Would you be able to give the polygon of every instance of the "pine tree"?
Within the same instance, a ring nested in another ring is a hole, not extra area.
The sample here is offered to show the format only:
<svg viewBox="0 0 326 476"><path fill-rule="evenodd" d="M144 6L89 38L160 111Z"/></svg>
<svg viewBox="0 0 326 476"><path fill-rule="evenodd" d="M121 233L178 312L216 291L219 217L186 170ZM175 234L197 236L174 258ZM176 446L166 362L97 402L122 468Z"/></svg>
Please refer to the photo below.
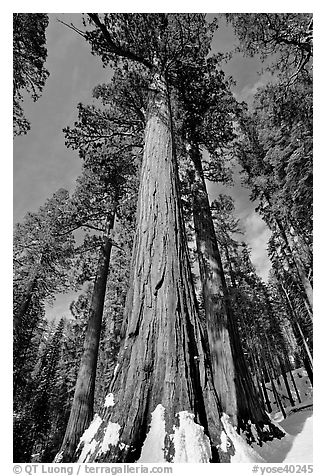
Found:
<svg viewBox="0 0 326 476"><path fill-rule="evenodd" d="M70 146L79 147L79 152L84 161L84 168L86 173L73 197L75 208L74 212L78 217L79 223L83 228L102 232L102 241L98 252L94 283L88 313L88 322L85 335L84 348L81 358L69 420L61 447L55 461L63 462L70 461L76 449L81 436L93 418L96 374L104 305L110 266L111 253L114 242L113 238L115 222L120 211L123 202L130 193L134 181L130 178L137 173L137 162L131 152L134 147L133 142L138 139L135 127L131 128L130 117L126 120L127 124L123 124L122 107L110 108L106 111L95 110L95 108L85 108L79 105L79 123L75 123L75 130L66 130ZM103 115L114 117L113 124L107 121L103 122ZM102 99L108 100L108 91L101 91Z"/></svg>
<svg viewBox="0 0 326 476"><path fill-rule="evenodd" d="M48 25L48 15L43 13L13 13L13 115L14 135L26 134L30 128L30 124L24 115L22 104L25 92L29 93L34 101L38 99L49 74L44 65L47 56L45 32Z"/></svg>
<svg viewBox="0 0 326 476"><path fill-rule="evenodd" d="M49 332L40 354L38 362L34 369L33 379L28 390L29 400L25 400L25 405L22 412L16 415L14 437L15 442L14 449L14 462L25 462L37 457L37 460L41 460L43 451L46 446L48 436L51 426L52 414L55 409L56 387L56 377L61 354L62 344L62 339L64 328L64 321L62 318L55 328L53 333Z"/></svg>

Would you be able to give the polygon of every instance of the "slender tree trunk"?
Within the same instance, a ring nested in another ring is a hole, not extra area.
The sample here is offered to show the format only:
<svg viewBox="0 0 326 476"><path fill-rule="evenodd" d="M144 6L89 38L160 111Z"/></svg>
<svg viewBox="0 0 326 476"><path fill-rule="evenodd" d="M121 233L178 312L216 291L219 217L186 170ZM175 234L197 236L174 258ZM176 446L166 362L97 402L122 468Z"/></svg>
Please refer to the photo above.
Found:
<svg viewBox="0 0 326 476"><path fill-rule="evenodd" d="M280 366L283 379L287 392L288 396L291 406L294 406L295 404L290 388L287 377L286 372L286 370L283 363L281 362L280 361Z"/></svg>
<svg viewBox="0 0 326 476"><path fill-rule="evenodd" d="M70 462L79 442L80 438L90 423L93 417L94 396L96 372L104 303L107 283L112 245L111 239L111 235L114 225L116 204L116 200L108 217L103 245L100 250L98 261L95 281L90 305L88 321L84 343L84 347L76 383L73 401L65 434L59 453L55 456L55 462Z"/></svg>
<svg viewBox="0 0 326 476"><path fill-rule="evenodd" d="M103 409L83 436L76 456L79 461L106 462L150 462L157 461L192 462L227 461L234 450L231 443L228 448L222 444L221 435L226 438L220 418L220 410L209 367L202 344L203 340L200 328L178 191L176 161L173 142L171 114L166 79L162 74L154 73L147 113L144 151L138 203L136 232L133 250L130 287L126 303L125 316L125 338L118 357L118 365ZM191 443L187 438L189 428L193 435Z"/></svg>
<svg viewBox="0 0 326 476"><path fill-rule="evenodd" d="M204 176L199 148L196 143L189 143L189 153L194 165L193 196L193 215L200 274L201 278L210 355L212 365L214 382L223 411L229 416L232 423L239 431L243 431L250 442L257 433L260 440L270 439L275 435L279 435L279 430L272 425L255 388L245 360L236 322L229 304L226 284L212 218ZM255 432L252 431L251 425L256 425ZM268 426L270 431L265 431Z"/></svg>
<svg viewBox="0 0 326 476"><path fill-rule="evenodd" d="M289 372L291 379L293 387L296 393L297 398L299 403L301 403L301 399L300 394L297 387L292 371L291 367L289 367Z"/></svg>
<svg viewBox="0 0 326 476"><path fill-rule="evenodd" d="M313 385L313 370L311 365L311 361L308 358L304 358L303 361L303 363L308 375L308 377L312 385Z"/></svg>
<svg viewBox="0 0 326 476"><path fill-rule="evenodd" d="M267 389L265 383L264 378L261 379L263 393L264 395L266 407L268 412L271 413L272 411L271 403L268 394Z"/></svg>
<svg viewBox="0 0 326 476"><path fill-rule="evenodd" d="M282 403L274 383L273 376L269 371L267 367L266 368L266 369L270 383L271 383L273 393L278 406L284 418L286 418L286 413L285 411Z"/></svg>
<svg viewBox="0 0 326 476"><path fill-rule="evenodd" d="M273 412L272 411L271 403L268 394L267 389L265 384L265 380L264 373L262 370L261 366L259 365L256 353L254 353L253 357L256 368L258 373L260 377L261 383L261 387L263 392L265 405L268 412L269 413Z"/></svg>

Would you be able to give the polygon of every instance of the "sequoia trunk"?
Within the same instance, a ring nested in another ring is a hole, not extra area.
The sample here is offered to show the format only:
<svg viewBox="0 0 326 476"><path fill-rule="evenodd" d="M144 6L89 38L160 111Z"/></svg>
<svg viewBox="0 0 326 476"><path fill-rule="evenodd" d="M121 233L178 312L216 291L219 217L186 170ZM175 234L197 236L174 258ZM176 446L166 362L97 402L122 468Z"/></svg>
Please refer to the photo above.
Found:
<svg viewBox="0 0 326 476"><path fill-rule="evenodd" d="M189 153L194 165L193 192L193 215L200 274L201 278L207 330L214 383L223 410L229 417L235 427L244 432L250 442L258 434L258 439L270 439L274 434L280 436L279 431L270 422L258 393L255 388L245 361L237 326L228 302L226 284L212 218L204 176L199 148L196 143L188 143ZM255 431L251 427L252 423L256 426Z"/></svg>
<svg viewBox="0 0 326 476"><path fill-rule="evenodd" d="M222 428L217 396L212 383L209 366L203 349L193 285L178 194L177 174L172 131L171 113L166 81L163 75L155 72L151 89L151 96L148 107L143 160L138 202L137 221L131 269L131 281L125 309L124 340L118 358L118 363L103 409L83 436L76 456L80 462L92 461L99 462L157 462L161 461L186 462L228 461L233 447L221 443L228 440ZM189 430L194 436L188 440Z"/></svg>

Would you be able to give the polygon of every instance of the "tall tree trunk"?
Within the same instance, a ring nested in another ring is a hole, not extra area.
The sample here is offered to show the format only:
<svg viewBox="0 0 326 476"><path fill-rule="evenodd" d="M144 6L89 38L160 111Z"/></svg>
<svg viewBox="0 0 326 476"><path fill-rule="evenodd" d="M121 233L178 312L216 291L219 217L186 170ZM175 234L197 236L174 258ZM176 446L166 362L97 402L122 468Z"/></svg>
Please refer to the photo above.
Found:
<svg viewBox="0 0 326 476"><path fill-rule="evenodd" d="M297 387L292 371L291 367L289 370L289 372L291 379L293 387L296 393L297 398L299 403L301 403L301 399L300 394Z"/></svg>
<svg viewBox="0 0 326 476"><path fill-rule="evenodd" d="M263 393L264 395L266 407L268 412L271 413L272 411L272 409L270 401L267 390L264 379L262 376L261 380Z"/></svg>
<svg viewBox="0 0 326 476"><path fill-rule="evenodd" d="M221 422L219 405L202 343L203 339L200 328L178 191L176 161L173 140L171 114L166 79L161 73L154 73L150 99L148 104L144 151L138 202L136 231L133 250L130 287L126 303L125 316L125 338L118 357L118 364L103 409L83 436L75 458L82 462L134 462L138 460L144 462L164 461L187 462L229 461L230 455L234 451L231 442L228 447L221 442L228 441ZM189 430L193 436L190 444Z"/></svg>
<svg viewBox="0 0 326 476"><path fill-rule="evenodd" d="M96 372L104 303L107 283L112 245L111 239L111 235L114 225L116 205L116 199L113 205L113 209L108 216L105 233L103 238L104 242L100 250L99 255L94 286L91 299L88 321L84 343L84 347L76 383L73 401L65 434L59 453L55 456L55 462L70 462L79 442L80 438L90 423L93 417L94 396Z"/></svg>
<svg viewBox="0 0 326 476"><path fill-rule="evenodd" d="M271 374L267 366L265 367L268 375L269 380L271 384L272 389L277 405L279 408L282 414L284 419L286 418L286 413L276 388L275 386L274 379L274 375Z"/></svg>
<svg viewBox="0 0 326 476"><path fill-rule="evenodd" d="M262 391L264 396L264 400L268 413L271 413L272 411L271 403L268 394L267 389L265 383L265 378L264 373L259 363L256 352L254 352L253 357L254 363L257 370L257 372L260 378Z"/></svg>
<svg viewBox="0 0 326 476"><path fill-rule="evenodd" d="M309 359L305 357L303 360L303 363L305 368L307 372L308 377L312 385L313 385L313 371L310 360Z"/></svg>
<svg viewBox="0 0 326 476"><path fill-rule="evenodd" d="M226 284L212 218L198 144L189 142L189 153L194 165L194 177L192 191L194 228L195 232L200 274L201 278L208 339L214 382L223 411L229 416L232 423L239 431L243 431L250 442L258 434L259 439L270 439L275 435L279 435L279 430L273 426L268 417L254 385L245 360L236 322L229 304ZM252 431L251 425L256 425L255 432Z"/></svg>
<svg viewBox="0 0 326 476"><path fill-rule="evenodd" d="M297 397L298 402L301 403L301 398L294 378L292 369L292 365L289 358L288 354L286 354L285 357L289 375L290 375L291 381Z"/></svg>
<svg viewBox="0 0 326 476"><path fill-rule="evenodd" d="M286 372L286 370L283 363L280 360L280 366L283 379L287 392L288 396L291 406L294 406L295 404L290 388L287 377Z"/></svg>

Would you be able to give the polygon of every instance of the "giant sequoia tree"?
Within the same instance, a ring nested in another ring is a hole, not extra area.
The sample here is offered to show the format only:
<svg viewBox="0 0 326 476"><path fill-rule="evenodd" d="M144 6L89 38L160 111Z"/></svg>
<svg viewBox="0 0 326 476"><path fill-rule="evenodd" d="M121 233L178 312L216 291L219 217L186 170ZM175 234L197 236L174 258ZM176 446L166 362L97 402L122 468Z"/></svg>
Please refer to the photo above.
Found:
<svg viewBox="0 0 326 476"><path fill-rule="evenodd" d="M228 461L234 450L232 443L227 446L223 444L227 437L220 418L219 404L212 380L210 366L203 344L189 262L180 201L169 91L174 72L186 62L195 61L208 52L209 32L203 15L151 15L107 14L102 17L96 14L89 14L96 28L86 34L94 50L102 55L104 62L136 62L150 81L146 111L146 124L130 285L125 312L125 337L118 359L117 369L102 411L81 439L77 456L80 461L151 461L155 458L161 461ZM152 437L151 426L154 420L160 426L160 440L157 444L157 455L150 454L149 449ZM195 435L190 448L187 434L189 430Z"/></svg>
<svg viewBox="0 0 326 476"><path fill-rule="evenodd" d="M185 86L179 93L180 106L182 111L181 131L189 164L188 166L190 183L193 220L205 313L205 320L215 387L223 410L228 416L237 430L245 433L248 440L263 440L280 433L271 423L255 389L244 358L236 320L233 315L228 296L218 242L216 238L205 178L216 181L225 181L229 178L226 163L227 148L234 137L233 126L233 119L239 107L231 94L228 83L223 74L216 66L217 58L211 58L196 68L190 65L179 73ZM202 153L206 149L212 157L204 162ZM224 225L216 220L216 229Z"/></svg>

